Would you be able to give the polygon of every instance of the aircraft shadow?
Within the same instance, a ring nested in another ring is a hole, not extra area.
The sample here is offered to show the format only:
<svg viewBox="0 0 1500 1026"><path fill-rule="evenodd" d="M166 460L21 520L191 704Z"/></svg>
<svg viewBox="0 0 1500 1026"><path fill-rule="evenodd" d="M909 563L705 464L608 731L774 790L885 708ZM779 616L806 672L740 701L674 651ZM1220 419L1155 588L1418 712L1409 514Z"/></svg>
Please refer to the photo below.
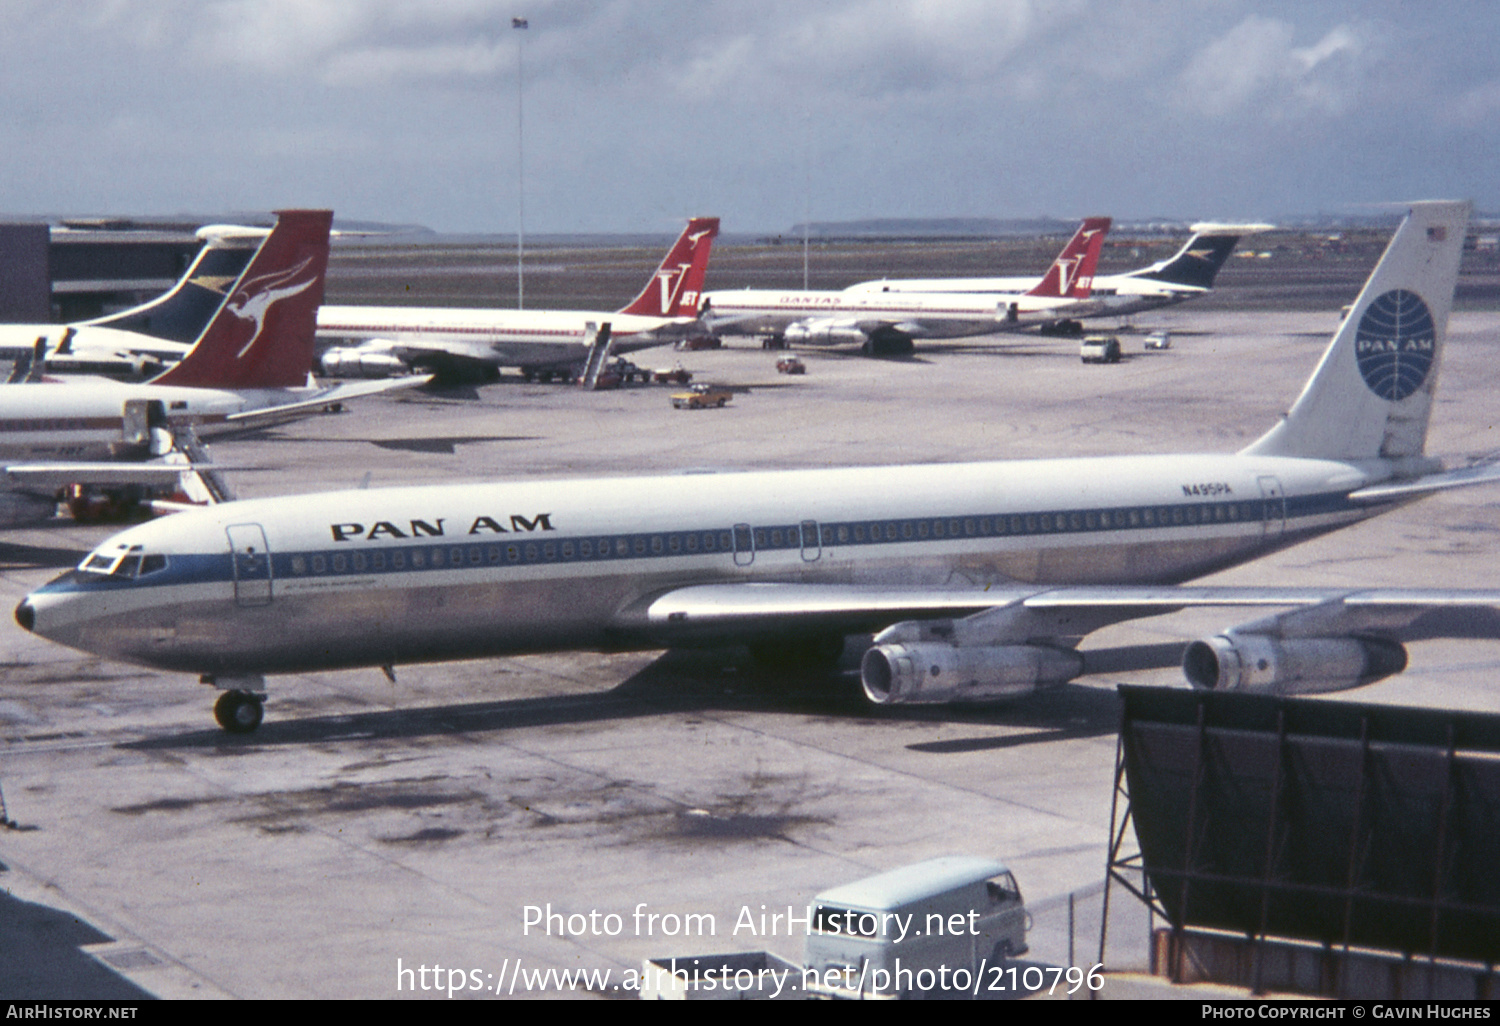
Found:
<svg viewBox="0 0 1500 1026"><path fill-rule="evenodd" d="M0 890L0 980L0 993L12 1000L105 1000L134 1002L156 998L81 949L85 946L113 942L112 938L74 916L46 905L24 902ZM123 952L119 957L149 959L154 965L155 959L143 952Z"/></svg>
<svg viewBox="0 0 1500 1026"><path fill-rule="evenodd" d="M767 712L850 720L925 722L1035 728L1025 733L998 738L989 736L910 745L911 750L942 754L1013 747L1056 740L1114 735L1119 725L1119 702L1113 690L1070 684L995 703L879 706L868 703L848 662L837 672L771 670L756 666L739 650L671 650L610 690L591 694L486 701L289 720L277 719L275 710L252 736L234 736L213 728L123 743L120 747L139 750L214 749L228 751L246 747L317 744L334 741L412 738L618 721L682 712ZM1148 653L1116 657L1120 665L1149 663ZM1136 646L1151 651L1169 646Z"/></svg>
<svg viewBox="0 0 1500 1026"><path fill-rule="evenodd" d="M412 436L392 439L361 437L334 438L325 436L290 435L278 433L282 426L274 425L235 434L232 438L223 441L273 441L279 445L296 444L367 443L384 449L439 453L453 453L458 445L482 443L539 441L542 436L514 436L496 435L474 436Z"/></svg>

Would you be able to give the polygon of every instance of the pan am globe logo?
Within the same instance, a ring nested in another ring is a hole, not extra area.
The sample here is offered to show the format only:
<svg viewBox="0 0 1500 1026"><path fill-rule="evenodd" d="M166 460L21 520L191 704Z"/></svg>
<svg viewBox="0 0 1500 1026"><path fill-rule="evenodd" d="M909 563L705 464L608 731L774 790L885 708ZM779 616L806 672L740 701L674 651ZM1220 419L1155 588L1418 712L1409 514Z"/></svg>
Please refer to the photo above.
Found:
<svg viewBox="0 0 1500 1026"><path fill-rule="evenodd" d="M1363 379L1374 394L1388 401L1401 401L1421 387L1431 370L1435 353L1435 325L1429 309L1421 297L1414 292L1398 289L1385 292L1367 307L1358 325L1355 342L1356 360Z"/></svg>

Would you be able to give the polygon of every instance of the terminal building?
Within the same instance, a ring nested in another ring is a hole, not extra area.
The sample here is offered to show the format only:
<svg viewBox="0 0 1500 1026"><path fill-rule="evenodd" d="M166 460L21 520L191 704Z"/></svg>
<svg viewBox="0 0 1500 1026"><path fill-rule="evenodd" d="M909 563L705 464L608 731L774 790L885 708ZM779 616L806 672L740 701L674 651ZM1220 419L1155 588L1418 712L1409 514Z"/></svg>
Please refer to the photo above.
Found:
<svg viewBox="0 0 1500 1026"><path fill-rule="evenodd" d="M0 224L0 323L63 323L86 320L142 303L168 290L182 276L203 243L195 234L200 221L168 222L102 218Z"/></svg>

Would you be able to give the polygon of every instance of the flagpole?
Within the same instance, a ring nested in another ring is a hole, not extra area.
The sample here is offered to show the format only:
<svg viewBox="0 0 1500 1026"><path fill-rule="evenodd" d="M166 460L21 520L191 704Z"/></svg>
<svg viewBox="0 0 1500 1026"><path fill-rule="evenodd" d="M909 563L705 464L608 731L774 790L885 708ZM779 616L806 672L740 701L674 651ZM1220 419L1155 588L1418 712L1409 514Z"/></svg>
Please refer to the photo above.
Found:
<svg viewBox="0 0 1500 1026"><path fill-rule="evenodd" d="M518 310L524 309L524 141L523 133L524 119L523 92L524 74L522 36L519 32L516 37L517 41L517 163L518 185L517 197L518 211L517 254ZM526 30L529 26L528 19L520 17L512 17L512 30Z"/></svg>

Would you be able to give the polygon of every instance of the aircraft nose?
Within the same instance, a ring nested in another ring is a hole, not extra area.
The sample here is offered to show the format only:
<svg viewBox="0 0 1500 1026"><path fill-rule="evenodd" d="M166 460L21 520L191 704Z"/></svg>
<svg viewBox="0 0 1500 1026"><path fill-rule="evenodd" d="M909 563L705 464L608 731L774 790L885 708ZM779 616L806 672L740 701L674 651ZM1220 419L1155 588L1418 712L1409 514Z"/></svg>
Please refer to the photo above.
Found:
<svg viewBox="0 0 1500 1026"><path fill-rule="evenodd" d="M33 631L35 619L35 610L28 600L23 600L16 608L14 616L17 623L23 628L29 632Z"/></svg>

